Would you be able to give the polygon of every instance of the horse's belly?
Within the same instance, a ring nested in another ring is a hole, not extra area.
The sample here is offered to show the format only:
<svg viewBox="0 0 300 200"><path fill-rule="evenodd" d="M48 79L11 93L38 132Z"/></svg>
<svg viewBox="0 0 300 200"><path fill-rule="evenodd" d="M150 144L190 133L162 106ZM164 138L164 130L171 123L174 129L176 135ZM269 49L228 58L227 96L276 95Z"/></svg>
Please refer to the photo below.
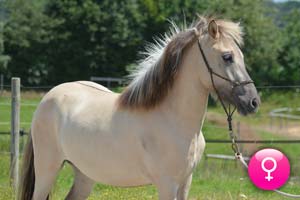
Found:
<svg viewBox="0 0 300 200"><path fill-rule="evenodd" d="M69 137L68 142L64 142L63 148L66 155L66 159L70 161L74 165L82 172L89 177L97 182L111 185L124 187L129 186L136 186L150 184L150 182L146 176L144 170L138 149L134 144L126 145L126 141L120 141L118 145L116 141L105 138L100 139L102 140L92 139L87 140L82 138L72 139Z"/></svg>
<svg viewBox="0 0 300 200"><path fill-rule="evenodd" d="M101 183L110 185L123 187L138 186L149 184L152 183L142 174L138 172L138 169L134 168L129 168L125 166L124 167L125 163L116 163L116 162L110 165L109 166L109 162L103 161L107 163L99 162L95 162L95 164L89 166L85 163L73 161L72 163L78 168L86 175L95 181Z"/></svg>

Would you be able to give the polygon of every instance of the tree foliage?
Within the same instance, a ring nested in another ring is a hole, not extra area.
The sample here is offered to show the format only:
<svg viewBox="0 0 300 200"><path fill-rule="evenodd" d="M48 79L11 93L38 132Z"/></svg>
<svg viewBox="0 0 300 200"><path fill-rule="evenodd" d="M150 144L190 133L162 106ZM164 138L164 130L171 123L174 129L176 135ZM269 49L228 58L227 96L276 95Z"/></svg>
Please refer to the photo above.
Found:
<svg viewBox="0 0 300 200"><path fill-rule="evenodd" d="M3 73L6 69L8 62L10 58L10 57L4 54L4 47L3 34L2 29L3 31L3 25L0 21L0 72L2 72Z"/></svg>
<svg viewBox="0 0 300 200"><path fill-rule="evenodd" d="M283 39L284 43L281 50L280 51L278 58L281 67L280 68L280 76L278 77L278 81L285 84L300 84L300 57L299 59L300 53L300 20L299 22L300 16L300 10L299 10L294 9L286 18L286 25L283 31L283 35L284 37Z"/></svg>
<svg viewBox="0 0 300 200"><path fill-rule="evenodd" d="M294 72L298 69L295 64L297 50L291 50L290 45L293 41L284 36L291 31L296 32L298 29L290 25L286 25L286 31L280 32L281 28L276 26L273 19L270 1L256 0L230 0L226 1L218 0L113 0L13 0L7 1L6 8L8 15L3 31L4 37L5 54L9 55L11 59L5 71L7 76L20 76L26 84L55 84L66 81L82 79L88 79L91 75L104 76L122 76L127 74L127 66L132 64L138 59L137 54L147 42L153 41L153 36L163 34L169 28L168 18L182 23L184 18L189 22L196 20L196 13L207 14L217 13L221 16L241 22L245 32L245 43L244 50L246 62L251 75L259 84L284 83L296 82L290 77L286 77L281 66L286 66L287 71ZM282 59L283 50L287 52L293 52L296 56L287 55ZM298 22L296 17L291 16L291 24ZM0 37L0 56L2 47ZM291 62L289 65L285 62Z"/></svg>

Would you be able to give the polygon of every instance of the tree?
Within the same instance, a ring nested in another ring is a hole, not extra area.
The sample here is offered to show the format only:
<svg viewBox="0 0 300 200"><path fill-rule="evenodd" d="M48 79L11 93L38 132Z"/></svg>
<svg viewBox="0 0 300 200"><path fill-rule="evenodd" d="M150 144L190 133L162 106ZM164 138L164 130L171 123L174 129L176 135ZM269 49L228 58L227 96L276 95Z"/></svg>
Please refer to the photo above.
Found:
<svg viewBox="0 0 300 200"><path fill-rule="evenodd" d="M47 56L44 52L44 45L48 43L51 39L51 28L53 25L54 20L51 20L43 14L43 6L42 1L28 0L14 0L12 1L7 1L6 7L8 11L9 16L4 26L4 45L6 54L10 56L11 60L9 63L5 72L8 77L17 76L21 77L24 84L40 84L48 72L46 64L47 62Z"/></svg>
<svg viewBox="0 0 300 200"><path fill-rule="evenodd" d="M4 8L4 1L0 1L0 73L4 73L5 68L6 69L8 62L10 58L10 57L4 54L4 44L3 31L3 27L6 16L6 10Z"/></svg>
<svg viewBox="0 0 300 200"><path fill-rule="evenodd" d="M299 57L300 53L300 12L298 9L295 9L290 12L286 17L284 31L283 30L284 38L284 44L279 54L278 55L278 59L281 65L279 79L280 83L285 84L300 84L300 61Z"/></svg>
<svg viewBox="0 0 300 200"><path fill-rule="evenodd" d="M16 0L9 3L8 6L10 13L9 19L5 26L5 32L6 40L5 44L7 53L13 57L12 61L9 65L8 73L23 77L24 83L35 84L55 84L66 81L82 79L87 79L93 74L105 76L123 76L126 72L126 66L134 60L139 46L143 38L141 29L144 25L142 21L143 18L142 13L138 12L138 5L135 0L127 1L102 1L88 0L84 1L68 0L50 0L43 4L33 3L39 1L33 0Z"/></svg>
<svg viewBox="0 0 300 200"><path fill-rule="evenodd" d="M104 0L100 1L88 0L84 1L64 0L51 0L46 8L45 14L50 17L60 22L52 29L53 33L53 38L47 47L47 51L51 65L49 65L49 74L51 81L58 82L69 80L75 80L79 78L86 79L93 74L104 76L121 76L126 74L126 65L130 64L135 57L136 47L142 42L142 37L140 29L143 25L141 21L142 15L138 11L138 6L133 0L129 1L116 1Z"/></svg>
<svg viewBox="0 0 300 200"><path fill-rule="evenodd" d="M3 25L0 21L0 73L4 73L5 69L6 70L8 62L10 58L9 56L5 55L4 54L4 50L3 35L2 31L3 29Z"/></svg>
<svg viewBox="0 0 300 200"><path fill-rule="evenodd" d="M207 1L202 0L68 0L13 0L8 2L9 18L4 27L4 36L5 53L12 57L6 70L7 74L21 76L24 83L35 84L55 84L67 81L82 79L88 79L91 75L106 76L122 76L127 74L126 66L133 64L137 58L138 51L142 50L145 43L153 41L153 36L159 36L168 30L169 24L168 19L183 23L184 15L188 23L196 18L196 13L211 11L227 18L240 21L245 28L245 44L244 51L246 63L249 67L251 75L258 84L267 84L276 81L280 73L280 68L277 61L277 55L281 45L281 38L278 29L273 22L267 4L271 1L253 0L230 0L226 1L216 0Z"/></svg>

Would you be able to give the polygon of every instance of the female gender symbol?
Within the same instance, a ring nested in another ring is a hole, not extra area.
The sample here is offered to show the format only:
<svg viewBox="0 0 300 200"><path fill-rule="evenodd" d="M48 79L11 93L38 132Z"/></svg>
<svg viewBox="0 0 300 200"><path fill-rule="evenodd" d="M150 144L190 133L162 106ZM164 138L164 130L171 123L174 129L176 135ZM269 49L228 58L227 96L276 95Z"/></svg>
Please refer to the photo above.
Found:
<svg viewBox="0 0 300 200"><path fill-rule="evenodd" d="M253 184L257 187L264 190L272 190L277 189L286 183L288 179L290 172L290 165L287 157L281 152L275 149L267 148L257 151L251 158L249 164L248 171L249 177ZM266 175L267 172L267 177Z"/></svg>
<svg viewBox="0 0 300 200"><path fill-rule="evenodd" d="M267 176L264 178L267 179L269 181L274 178L271 176L271 172L275 171L277 167L277 163L275 159L271 157L266 157L262 160L261 164L261 168L262 166L263 171L267 172ZM265 164L266 161L270 161L268 160L272 161L273 165L273 168L270 169L266 169Z"/></svg>

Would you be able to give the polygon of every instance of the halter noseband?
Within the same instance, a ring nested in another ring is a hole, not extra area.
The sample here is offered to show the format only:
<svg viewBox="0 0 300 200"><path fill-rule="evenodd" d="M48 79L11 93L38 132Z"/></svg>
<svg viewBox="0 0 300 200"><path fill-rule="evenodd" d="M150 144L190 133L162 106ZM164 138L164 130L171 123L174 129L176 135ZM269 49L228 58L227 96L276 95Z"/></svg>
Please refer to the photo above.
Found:
<svg viewBox="0 0 300 200"><path fill-rule="evenodd" d="M214 77L214 75L230 83L232 87L232 91L233 91L235 87L249 84L254 83L251 79L249 80L243 81L241 82L237 81L233 81L228 78L221 75L213 71L213 70L210 66L202 48L200 42L198 38L198 46L202 56L205 64L209 72L213 87L224 110L227 116L228 126L229 132L232 142L232 148L236 155L240 155L240 152L238 146L235 141L237 139L236 138L233 133L232 126L232 117L236 109L235 105L232 111L230 105L229 103L228 110L215 84Z"/></svg>

